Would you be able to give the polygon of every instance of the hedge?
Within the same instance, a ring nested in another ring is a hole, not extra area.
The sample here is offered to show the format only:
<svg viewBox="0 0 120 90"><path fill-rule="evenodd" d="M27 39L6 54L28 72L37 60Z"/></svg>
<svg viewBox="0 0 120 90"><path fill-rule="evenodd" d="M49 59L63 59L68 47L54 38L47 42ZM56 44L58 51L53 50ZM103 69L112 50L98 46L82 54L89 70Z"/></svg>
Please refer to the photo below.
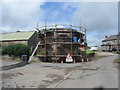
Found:
<svg viewBox="0 0 120 90"><path fill-rule="evenodd" d="M18 57L20 58L22 54L23 55L29 55L30 50L28 46L25 45L20 43L15 43L17 44L10 44L6 46L5 45L2 49L2 53L3 55L7 54L11 57L13 58Z"/></svg>

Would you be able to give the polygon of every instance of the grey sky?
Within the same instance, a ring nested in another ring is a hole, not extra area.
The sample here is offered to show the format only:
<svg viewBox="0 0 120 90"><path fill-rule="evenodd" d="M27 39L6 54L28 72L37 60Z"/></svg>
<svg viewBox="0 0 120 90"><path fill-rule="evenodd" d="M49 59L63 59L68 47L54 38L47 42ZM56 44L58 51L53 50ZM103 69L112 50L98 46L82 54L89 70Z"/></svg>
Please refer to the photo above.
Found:
<svg viewBox="0 0 120 90"><path fill-rule="evenodd" d="M25 31L30 30L34 30L36 26L36 24L39 20L40 25L44 25L44 19L46 15L47 11L48 12L50 13L48 18L50 19L48 20L54 20L52 21L48 21L49 24L59 23L66 24L70 24L72 21L72 24L77 25L79 25L81 19L82 25L83 27L85 22L86 23L87 33L87 40L89 45L101 45L101 40L103 40L105 35L110 35L114 34L118 32L118 3L116 2L75 2L65 2L61 4L60 4L61 2L57 3L61 5L58 5L52 6L52 3L47 9L43 8L40 7L43 6L48 5L50 4L46 4L45 0L42 1L44 2L36 2L38 3L32 2L8 2L6 3L2 2L2 24L1 28L2 32L14 32L18 30ZM51 12L51 10L50 7L53 8ZM59 8L56 8L57 7ZM64 14L61 14L62 13Z"/></svg>

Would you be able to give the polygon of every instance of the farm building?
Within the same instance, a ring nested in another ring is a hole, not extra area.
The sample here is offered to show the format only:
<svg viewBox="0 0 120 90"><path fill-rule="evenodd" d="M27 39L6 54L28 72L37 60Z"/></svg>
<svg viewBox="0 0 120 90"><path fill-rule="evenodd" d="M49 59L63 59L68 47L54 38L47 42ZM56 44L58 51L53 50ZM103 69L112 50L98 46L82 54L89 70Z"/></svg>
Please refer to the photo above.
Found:
<svg viewBox="0 0 120 90"><path fill-rule="evenodd" d="M62 60L63 62L68 59L67 63L68 62L73 62L73 60L79 60L79 61L86 58L84 54L87 46L86 39L86 29L82 27L78 26L73 26L71 25L63 27L59 27L58 25L54 25L53 27L45 26L41 29L36 29L39 31L23 31L25 32L19 31L21 32L4 33L0 34L0 37L2 37L0 41L0 47L7 45L11 43L22 43L29 46L33 51L29 59L29 61L31 61L33 56L35 55L43 61L60 61Z"/></svg>
<svg viewBox="0 0 120 90"><path fill-rule="evenodd" d="M30 47L31 47L31 49L35 48L35 47L38 42L38 36L37 31L21 31L17 32L5 33L0 34L0 38L1 36L0 41L0 47L13 43L21 43L26 45Z"/></svg>
<svg viewBox="0 0 120 90"><path fill-rule="evenodd" d="M119 34L109 36L105 36L105 39L102 41L102 45L101 46L103 51L115 51L120 49L120 33L117 33Z"/></svg>
<svg viewBox="0 0 120 90"><path fill-rule="evenodd" d="M36 50L37 58L38 56L41 60L46 61L54 61L65 60L66 57L69 53L73 59L80 60L81 56L82 58L80 47L86 47L85 36L86 38L85 33L85 29L81 28L83 27L79 27L78 26L79 30L77 30L73 28L77 26L72 26L69 28L62 28L64 27L60 28L59 26L55 25L54 28L45 27L45 29L40 29L39 37L39 41L38 46Z"/></svg>

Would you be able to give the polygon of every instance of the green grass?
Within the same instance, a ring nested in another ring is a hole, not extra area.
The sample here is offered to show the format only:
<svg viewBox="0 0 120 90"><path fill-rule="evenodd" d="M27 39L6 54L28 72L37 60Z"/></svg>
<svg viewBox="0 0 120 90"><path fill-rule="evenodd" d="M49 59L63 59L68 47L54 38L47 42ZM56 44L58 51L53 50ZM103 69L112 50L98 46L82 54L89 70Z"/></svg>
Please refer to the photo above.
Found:
<svg viewBox="0 0 120 90"><path fill-rule="evenodd" d="M116 51L117 54L120 54L120 51Z"/></svg>
<svg viewBox="0 0 120 90"><path fill-rule="evenodd" d="M114 61L118 63L120 63L120 59L115 59Z"/></svg>
<svg viewBox="0 0 120 90"><path fill-rule="evenodd" d="M2 47L0 47L0 52L2 52Z"/></svg>
<svg viewBox="0 0 120 90"><path fill-rule="evenodd" d="M86 54L96 53L94 51L86 50Z"/></svg>

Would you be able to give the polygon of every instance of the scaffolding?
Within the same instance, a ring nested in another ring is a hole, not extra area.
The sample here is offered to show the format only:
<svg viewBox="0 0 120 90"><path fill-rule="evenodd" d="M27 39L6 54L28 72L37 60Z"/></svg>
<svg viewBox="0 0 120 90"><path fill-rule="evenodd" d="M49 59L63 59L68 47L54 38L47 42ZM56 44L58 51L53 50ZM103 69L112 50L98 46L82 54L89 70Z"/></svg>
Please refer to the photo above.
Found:
<svg viewBox="0 0 120 90"><path fill-rule="evenodd" d="M86 28L81 27L81 26L65 25L58 25L57 24L50 26L46 26L46 25L42 27L41 32L40 30L39 38L41 42L38 47L37 52L37 56L44 61L52 61L52 60L56 61L61 60L65 60L66 57L69 52L71 56L77 60L81 60L79 59L82 58L82 54L80 50L80 46L81 46L80 42L78 42L78 39L84 39L85 43L86 41ZM75 43L74 39L76 36L77 40Z"/></svg>

